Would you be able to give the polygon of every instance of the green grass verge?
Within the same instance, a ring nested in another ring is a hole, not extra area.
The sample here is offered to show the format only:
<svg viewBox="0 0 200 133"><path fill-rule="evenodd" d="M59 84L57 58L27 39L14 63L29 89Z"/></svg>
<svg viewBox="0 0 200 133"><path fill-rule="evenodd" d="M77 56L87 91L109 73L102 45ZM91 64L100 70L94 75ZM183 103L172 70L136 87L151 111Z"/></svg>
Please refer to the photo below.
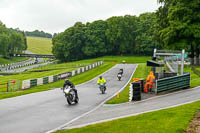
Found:
<svg viewBox="0 0 200 133"><path fill-rule="evenodd" d="M103 65L95 68L86 72L70 78L70 79L75 85L83 83L92 79L102 73L106 71L115 65L114 63L104 63ZM27 94L43 91L44 91L56 88L61 87L63 86L64 82L65 81L62 80L52 83L44 85L31 88L27 90L11 93L8 93L0 94L0 99L11 98L9 97L14 97Z"/></svg>
<svg viewBox="0 0 200 133"><path fill-rule="evenodd" d="M190 66L185 66L184 69L185 72L190 72L191 74L191 87L195 87L200 85L200 77L193 72Z"/></svg>
<svg viewBox="0 0 200 133"><path fill-rule="evenodd" d="M28 37L27 35L27 42L28 48L27 50L36 54L43 54L52 55L52 43L51 39L47 38L37 37Z"/></svg>
<svg viewBox="0 0 200 133"><path fill-rule="evenodd" d="M117 104L127 102L129 101L129 83L124 90L120 93L120 97L118 99L116 96L111 99L105 103L108 104ZM146 64L139 64L132 78L132 79L135 78L141 78L145 79L146 77ZM132 80L131 81L132 83Z"/></svg>
<svg viewBox="0 0 200 133"><path fill-rule="evenodd" d="M186 129L189 124L190 121L198 110L200 110L200 101L172 108L162 110L143 114L135 116L124 118L98 124L88 126L81 128L60 131L54 132L57 133L183 133Z"/></svg>
<svg viewBox="0 0 200 133"><path fill-rule="evenodd" d="M0 64L6 64L18 62L27 60L28 58L27 57L23 57L19 58L20 57L14 57L9 59L1 58L0 56Z"/></svg>

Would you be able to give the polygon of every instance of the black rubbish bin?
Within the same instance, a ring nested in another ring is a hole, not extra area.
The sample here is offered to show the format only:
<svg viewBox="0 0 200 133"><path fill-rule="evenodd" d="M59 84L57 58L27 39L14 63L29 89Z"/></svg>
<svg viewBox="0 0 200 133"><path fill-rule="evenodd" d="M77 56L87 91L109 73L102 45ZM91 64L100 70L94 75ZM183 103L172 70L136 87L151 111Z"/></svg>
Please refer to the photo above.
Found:
<svg viewBox="0 0 200 133"><path fill-rule="evenodd" d="M132 99L133 101L137 101L141 100L141 82L139 81L137 82L133 82L132 85L132 90L133 88L132 92L133 90L133 95Z"/></svg>

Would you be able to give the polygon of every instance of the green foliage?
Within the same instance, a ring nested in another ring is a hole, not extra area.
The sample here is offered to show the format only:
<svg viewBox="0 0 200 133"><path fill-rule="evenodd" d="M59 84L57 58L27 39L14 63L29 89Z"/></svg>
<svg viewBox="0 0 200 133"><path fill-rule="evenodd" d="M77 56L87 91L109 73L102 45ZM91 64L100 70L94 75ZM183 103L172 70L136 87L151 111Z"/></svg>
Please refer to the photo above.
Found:
<svg viewBox="0 0 200 133"><path fill-rule="evenodd" d="M174 0L159 0L159 2L161 2L163 6L160 7L156 14L158 19L157 24L157 39L167 48L179 50L177 49L183 49L183 48L189 51L191 51L191 57L193 58L196 52L196 56L199 57L200 45L199 46L200 40L200 1L198 0L182 0L178 1Z"/></svg>
<svg viewBox="0 0 200 133"><path fill-rule="evenodd" d="M9 57L9 54L20 53L24 50L26 50L27 46L26 43L26 39L25 35L20 32L19 32L16 30L11 29L7 29L5 25L0 21L0 45L1 49L0 51L0 55L7 58Z"/></svg>
<svg viewBox="0 0 200 133"><path fill-rule="evenodd" d="M53 45L52 49L54 54L58 60L59 59L63 61L67 61L78 60L88 58L99 57L103 55L152 55L153 48L160 46L153 40L153 36L156 18L154 13L146 13L139 17L127 15L124 16L112 17L104 21L102 20L95 21L91 23L82 24L81 22L78 22L73 26L65 30L64 32L60 33L53 37L52 41Z"/></svg>

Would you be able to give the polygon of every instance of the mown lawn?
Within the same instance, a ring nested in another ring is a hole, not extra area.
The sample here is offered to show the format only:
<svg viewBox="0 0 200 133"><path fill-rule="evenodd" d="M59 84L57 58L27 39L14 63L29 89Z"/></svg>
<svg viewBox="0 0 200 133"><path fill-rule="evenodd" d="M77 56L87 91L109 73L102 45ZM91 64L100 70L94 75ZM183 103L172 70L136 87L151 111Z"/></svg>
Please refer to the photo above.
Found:
<svg viewBox="0 0 200 133"><path fill-rule="evenodd" d="M119 119L107 122L97 124L75 129L59 131L55 132L56 133L184 133L184 132L189 124L190 121L196 113L196 112L200 110L200 101L172 108L162 110L143 114L135 116Z"/></svg>
<svg viewBox="0 0 200 133"><path fill-rule="evenodd" d="M47 38L37 37L31 37L27 36L27 42L28 48L27 50L36 54L43 54L52 55L52 50L51 46L52 48L52 43L51 39Z"/></svg>

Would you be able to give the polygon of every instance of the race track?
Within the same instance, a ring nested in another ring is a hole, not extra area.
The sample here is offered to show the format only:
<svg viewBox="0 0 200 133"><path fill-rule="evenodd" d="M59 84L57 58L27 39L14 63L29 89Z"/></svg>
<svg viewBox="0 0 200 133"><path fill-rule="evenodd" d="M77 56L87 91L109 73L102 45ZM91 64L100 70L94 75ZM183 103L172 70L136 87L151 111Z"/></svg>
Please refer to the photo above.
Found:
<svg viewBox="0 0 200 133"><path fill-rule="evenodd" d="M53 90L42 92L35 93L8 99L0 100L0 133L42 133L56 128L67 123L81 115L82 115L98 106L103 102L114 94L127 83L136 67L136 65L132 64L120 64L115 66L102 75L107 81L107 90L106 94L100 94L98 87L96 82L98 77L90 81L80 85L76 86L79 96L80 100L79 104L72 106L68 105L64 96L62 92L59 88ZM118 81L116 75L121 67L124 69L124 76L122 77L122 81Z"/></svg>

